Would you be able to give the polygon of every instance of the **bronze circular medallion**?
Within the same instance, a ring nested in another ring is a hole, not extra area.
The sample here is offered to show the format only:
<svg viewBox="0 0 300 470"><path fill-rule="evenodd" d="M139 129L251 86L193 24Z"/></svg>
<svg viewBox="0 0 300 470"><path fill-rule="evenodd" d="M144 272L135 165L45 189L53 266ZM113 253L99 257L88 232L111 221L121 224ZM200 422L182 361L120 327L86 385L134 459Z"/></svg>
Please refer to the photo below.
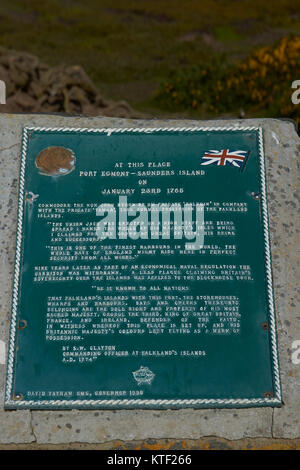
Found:
<svg viewBox="0 0 300 470"><path fill-rule="evenodd" d="M35 161L36 167L39 169L41 174L53 176L65 175L71 172L75 167L75 156L72 150L63 147L57 146L53 146L45 149L40 152L37 157Z"/></svg>

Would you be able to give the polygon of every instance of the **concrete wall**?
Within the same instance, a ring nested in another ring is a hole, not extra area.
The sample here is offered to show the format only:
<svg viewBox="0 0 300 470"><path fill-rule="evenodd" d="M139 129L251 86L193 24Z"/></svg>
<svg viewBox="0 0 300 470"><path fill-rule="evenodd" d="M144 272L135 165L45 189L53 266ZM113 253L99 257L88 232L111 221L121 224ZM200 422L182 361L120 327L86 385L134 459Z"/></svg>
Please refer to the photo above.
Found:
<svg viewBox="0 0 300 470"><path fill-rule="evenodd" d="M300 141L292 122L276 120L181 121L177 120L168 121L154 120L144 121L104 118L67 117L40 115L2 115L0 117L0 223L1 227L0 238L0 407L0 443L12 448L28 444L34 448L55 445L82 448L92 444L101 448L218 448L248 448L264 447L299 448L300 428L300 364L293 364L291 358L293 341L300 340L300 294L299 290L300 242L299 166L300 156ZM221 409L199 410L188 409L176 410L130 410L32 411L28 410L4 411L3 407L12 284L17 210L18 177L22 126L79 127L165 127L170 126L262 126L264 130L273 268L275 301L277 320L280 364L284 404L282 408Z"/></svg>

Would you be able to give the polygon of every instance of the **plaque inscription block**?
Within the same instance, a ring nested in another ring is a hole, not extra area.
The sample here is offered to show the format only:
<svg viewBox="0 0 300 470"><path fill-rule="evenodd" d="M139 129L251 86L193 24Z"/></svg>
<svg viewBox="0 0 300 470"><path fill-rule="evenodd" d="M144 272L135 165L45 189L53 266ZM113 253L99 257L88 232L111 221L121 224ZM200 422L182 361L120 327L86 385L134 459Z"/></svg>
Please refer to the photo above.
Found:
<svg viewBox="0 0 300 470"><path fill-rule="evenodd" d="M5 404L6 408L182 408L281 406L281 397L273 297L262 129L254 127L220 128L145 128L119 129L23 128L16 253Z"/></svg>

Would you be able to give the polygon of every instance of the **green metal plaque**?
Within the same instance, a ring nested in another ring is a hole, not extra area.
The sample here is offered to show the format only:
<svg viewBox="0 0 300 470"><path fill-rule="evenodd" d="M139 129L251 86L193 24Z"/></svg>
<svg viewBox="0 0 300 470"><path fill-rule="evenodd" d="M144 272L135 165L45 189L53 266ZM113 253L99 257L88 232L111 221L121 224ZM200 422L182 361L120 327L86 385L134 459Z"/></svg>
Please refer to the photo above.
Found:
<svg viewBox="0 0 300 470"><path fill-rule="evenodd" d="M273 297L262 128L252 127L213 128L144 128L119 129L23 128L16 253L5 407L10 408L179 408L281 406L281 397Z"/></svg>

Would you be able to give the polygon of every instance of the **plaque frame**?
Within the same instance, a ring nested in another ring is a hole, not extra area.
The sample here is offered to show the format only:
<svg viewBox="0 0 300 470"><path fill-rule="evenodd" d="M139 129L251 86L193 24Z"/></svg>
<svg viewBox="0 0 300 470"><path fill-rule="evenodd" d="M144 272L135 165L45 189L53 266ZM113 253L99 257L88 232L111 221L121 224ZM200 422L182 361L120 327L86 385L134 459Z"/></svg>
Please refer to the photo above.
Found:
<svg viewBox="0 0 300 470"><path fill-rule="evenodd" d="M31 127L23 127L22 134L21 161L20 165L16 245L15 262L14 269L10 328L7 366L5 400L5 409L144 409L213 408L242 408L267 406L276 407L282 406L282 398L277 341L277 335L273 288L268 209L263 129L259 126L213 126L197 127L193 126L175 127L125 127L115 128L47 127ZM18 304L20 284L20 276L22 256L23 226L23 218L25 194L24 190L25 178L25 168L29 135L32 131L90 133L106 134L130 132L134 133L177 132L202 132L227 131L231 132L252 131L257 132L258 144L260 187L260 199L262 210L262 218L267 299L270 340L271 363L273 383L275 394L271 397L266 394L264 398L216 399L211 398L187 399L96 399L56 400L24 400L22 396L14 395L13 390L15 367L16 338L18 327Z"/></svg>

